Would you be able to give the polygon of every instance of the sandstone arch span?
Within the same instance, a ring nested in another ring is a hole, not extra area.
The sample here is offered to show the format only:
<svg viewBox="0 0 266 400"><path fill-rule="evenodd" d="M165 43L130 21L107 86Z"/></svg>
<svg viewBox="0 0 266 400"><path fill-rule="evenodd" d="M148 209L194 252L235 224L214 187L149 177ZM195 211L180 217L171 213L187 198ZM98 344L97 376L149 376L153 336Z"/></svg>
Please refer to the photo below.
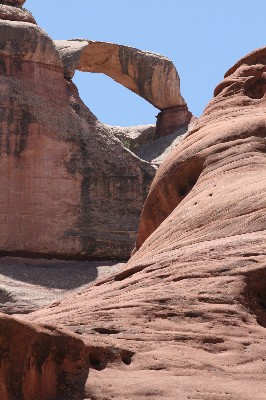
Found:
<svg viewBox="0 0 266 400"><path fill-rule="evenodd" d="M66 40L55 41L55 44L60 54L63 64L66 79L72 79L76 70L87 72L96 72L105 74L146 100L160 110L181 106L187 106L180 92L180 82L178 74L174 65L167 57L154 53L142 51L138 49L126 46L111 43L78 39Z"/></svg>

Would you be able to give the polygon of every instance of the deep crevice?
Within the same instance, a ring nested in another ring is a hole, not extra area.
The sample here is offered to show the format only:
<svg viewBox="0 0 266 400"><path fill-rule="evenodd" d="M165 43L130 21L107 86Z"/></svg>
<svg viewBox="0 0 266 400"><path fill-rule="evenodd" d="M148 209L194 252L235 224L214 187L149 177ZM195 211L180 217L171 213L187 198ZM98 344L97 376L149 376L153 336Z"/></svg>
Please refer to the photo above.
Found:
<svg viewBox="0 0 266 400"><path fill-rule="evenodd" d="M117 274L114 278L115 281L122 281L128 278L129 278L135 274L142 271L145 267L145 266L140 265L130 269L128 269Z"/></svg>
<svg viewBox="0 0 266 400"><path fill-rule="evenodd" d="M246 286L243 294L244 296L245 305L255 314L258 324L265 328L266 328L266 268L255 271L250 272L246 276Z"/></svg>
<svg viewBox="0 0 266 400"><path fill-rule="evenodd" d="M115 329L113 329L100 327L99 328L95 328L92 330L100 334L105 334L109 335L118 334L121 332Z"/></svg>

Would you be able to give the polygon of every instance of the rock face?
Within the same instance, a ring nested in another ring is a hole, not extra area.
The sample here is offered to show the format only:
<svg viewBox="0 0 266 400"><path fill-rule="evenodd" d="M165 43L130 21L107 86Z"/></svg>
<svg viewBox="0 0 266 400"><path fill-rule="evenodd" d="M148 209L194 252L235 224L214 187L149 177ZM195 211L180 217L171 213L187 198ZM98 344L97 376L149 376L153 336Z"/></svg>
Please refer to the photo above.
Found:
<svg viewBox="0 0 266 400"><path fill-rule="evenodd" d="M83 341L53 328L32 326L24 324L19 321L0 314L1 321L0 328L0 342L1 346L0 359L0 396L1 400L35 399L48 400L54 400L65 399L73 400L73 396L77 397L80 389L85 383L88 371L88 365Z"/></svg>
<svg viewBox="0 0 266 400"><path fill-rule="evenodd" d="M1 2L0 9L0 40L1 44L0 57L0 206L0 249L1 253L54 255L67 257L128 258L134 244L140 213L152 179L155 173L155 168L129 151L112 133L112 129L100 123L80 99L75 85L64 77L64 71L59 52L54 43L44 31L37 26L31 15L19 7L10 6L16 2Z"/></svg>
<svg viewBox="0 0 266 400"><path fill-rule="evenodd" d="M172 400L193 398L199 400L260 400L265 397L266 321L266 231L266 168L266 47L245 57L229 70L203 115L158 170L143 209L135 253L125 268L80 289L36 312L15 318L0 315L0 398L4 400L117 399L143 400L147 398ZM8 250L70 254L109 255L114 242L123 249L132 221L129 215L137 216L154 169L123 146L107 127L99 122L82 103L73 84L65 79L61 58L54 43L34 23L1 21L1 50L0 99L1 109L1 171L7 171L0 176L1 223L0 236L1 248Z"/></svg>
<svg viewBox="0 0 266 400"><path fill-rule="evenodd" d="M18 7L14 7L10 5L6 4L0 4L0 20L18 21L29 22L35 24L37 23L31 13L24 9L22 9Z"/></svg>
<svg viewBox="0 0 266 400"><path fill-rule="evenodd" d="M265 141L265 101L266 81L265 68L265 48L248 56L231 68L226 75L225 80L215 88L215 97L206 109L203 116L190 132L187 138L166 161L156 176L143 210L137 243L137 249L175 208L176 215L175 224L178 219L180 226L180 240L192 242L191 229L195 230L195 240L227 236L240 231L241 226L248 231L254 229L247 221L259 211L264 203L263 193L265 172L264 167L265 158L263 152ZM260 219L256 221L256 229L263 230L265 221ZM250 195L254 196L254 201L250 201ZM231 219L239 222L232 224ZM194 222L189 223L191 217ZM226 196L222 194L225 189Z"/></svg>
<svg viewBox="0 0 266 400"><path fill-rule="evenodd" d="M22 6L25 2L27 0L5 0L1 1L1 3L13 6L22 7Z"/></svg>
<svg viewBox="0 0 266 400"><path fill-rule="evenodd" d="M114 398L118 400L162 399L245 400L264 399L266 390L265 369L266 346L265 329L266 325L265 212L266 203L265 146L266 129L265 122L265 94L266 48L245 58L216 89L214 98L207 107L203 116L160 168L153 183L143 212L137 245L139 249L123 270L80 291L47 308L23 317L28 323L49 324L67 329L79 335L87 350L92 342L97 343L98 351L90 360L91 369L84 398L101 400ZM112 359L105 351L119 348L119 357ZM6 322L1 319L2 329L7 329Z"/></svg>

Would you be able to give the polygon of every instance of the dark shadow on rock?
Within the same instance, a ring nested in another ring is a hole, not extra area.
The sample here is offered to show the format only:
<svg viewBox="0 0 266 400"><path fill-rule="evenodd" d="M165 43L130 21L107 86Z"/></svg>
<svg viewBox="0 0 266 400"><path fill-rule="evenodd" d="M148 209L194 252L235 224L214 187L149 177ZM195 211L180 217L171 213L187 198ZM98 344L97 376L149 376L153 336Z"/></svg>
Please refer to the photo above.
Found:
<svg viewBox="0 0 266 400"><path fill-rule="evenodd" d="M159 138L153 141L151 141L143 145L135 151L134 151L136 155L140 158L150 162L160 156L172 145L174 141L180 138L180 142L181 141L188 130L188 125L185 125L172 134L162 137Z"/></svg>
<svg viewBox="0 0 266 400"><path fill-rule="evenodd" d="M246 305L252 312L256 315L258 324L265 328L266 328L266 268L259 268L259 269L251 271L245 274L246 276L246 284L244 293L243 293ZM249 253L249 259L254 262L255 258L258 254L254 253Z"/></svg>
<svg viewBox="0 0 266 400"><path fill-rule="evenodd" d="M104 261L99 262L81 261L68 261L53 259L54 260L38 259L27 259L11 257L2 257L0 260L0 274L13 279L14 280L55 289L71 290L94 281L98 276L98 272L97 268L101 266L111 267L116 264L116 262Z"/></svg>

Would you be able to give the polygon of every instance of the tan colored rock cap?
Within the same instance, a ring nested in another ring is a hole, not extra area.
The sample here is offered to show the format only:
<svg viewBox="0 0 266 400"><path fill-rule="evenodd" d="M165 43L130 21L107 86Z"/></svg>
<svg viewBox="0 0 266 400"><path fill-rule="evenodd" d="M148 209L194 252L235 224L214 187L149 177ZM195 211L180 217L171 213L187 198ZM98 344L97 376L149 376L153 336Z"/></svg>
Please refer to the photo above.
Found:
<svg viewBox="0 0 266 400"><path fill-rule="evenodd" d="M20 7L24 5L22 4L24 4L26 0L2 0L4 1L0 1L0 4L10 5L13 6L18 6Z"/></svg>

